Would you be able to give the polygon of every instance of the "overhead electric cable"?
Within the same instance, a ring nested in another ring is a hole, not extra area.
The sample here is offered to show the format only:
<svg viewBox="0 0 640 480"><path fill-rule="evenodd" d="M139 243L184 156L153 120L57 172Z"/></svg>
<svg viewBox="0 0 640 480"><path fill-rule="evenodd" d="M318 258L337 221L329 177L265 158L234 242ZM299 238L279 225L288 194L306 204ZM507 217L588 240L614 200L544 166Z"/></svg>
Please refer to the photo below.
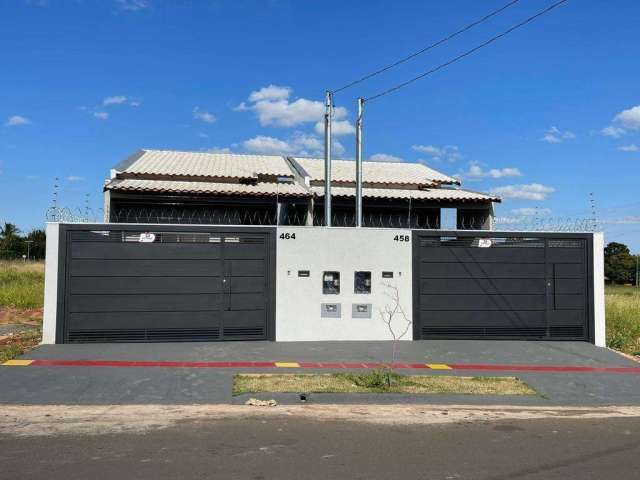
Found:
<svg viewBox="0 0 640 480"><path fill-rule="evenodd" d="M487 46L517 29L527 24L541 16L549 12L569 0L560 0L541 11L495 36L491 38L479 45L436 67L413 78L365 99L368 102L389 94L432 74L462 59Z"/></svg>
<svg viewBox="0 0 640 480"><path fill-rule="evenodd" d="M477 20L457 31L420 50L413 53L393 63L353 81L339 88L333 90L332 92L336 93L369 79L410 60L446 42L480 24L505 10L511 6L519 2L521 0L513 0L499 8L489 13Z"/></svg>

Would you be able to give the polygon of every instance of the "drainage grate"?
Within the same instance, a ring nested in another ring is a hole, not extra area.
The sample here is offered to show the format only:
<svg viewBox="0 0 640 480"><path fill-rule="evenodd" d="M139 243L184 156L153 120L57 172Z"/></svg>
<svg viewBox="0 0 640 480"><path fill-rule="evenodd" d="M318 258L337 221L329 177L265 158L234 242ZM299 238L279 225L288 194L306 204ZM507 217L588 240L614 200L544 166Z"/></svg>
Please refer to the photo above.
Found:
<svg viewBox="0 0 640 480"><path fill-rule="evenodd" d="M422 335L432 337L439 336L446 337L498 337L542 337L546 336L546 328L542 327L422 327Z"/></svg>
<svg viewBox="0 0 640 480"><path fill-rule="evenodd" d="M585 337L584 326L578 325L566 325L562 326L550 326L550 336L554 338L560 337L579 338Z"/></svg>
<svg viewBox="0 0 640 480"><path fill-rule="evenodd" d="M224 327L223 334L225 338L232 337L261 337L265 335L265 331L263 327Z"/></svg>
<svg viewBox="0 0 640 480"><path fill-rule="evenodd" d="M208 329L114 329L92 330L70 330L68 336L69 343L104 343L119 342L123 343L136 342L170 342L193 341L210 341L219 340L220 336L219 328L212 328Z"/></svg>

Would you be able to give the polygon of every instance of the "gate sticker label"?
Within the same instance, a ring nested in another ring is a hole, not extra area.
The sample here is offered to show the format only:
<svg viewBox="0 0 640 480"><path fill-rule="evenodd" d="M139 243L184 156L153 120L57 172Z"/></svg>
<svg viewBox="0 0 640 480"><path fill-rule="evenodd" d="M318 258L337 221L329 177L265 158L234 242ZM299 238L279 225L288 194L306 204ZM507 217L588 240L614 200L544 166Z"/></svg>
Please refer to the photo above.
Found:
<svg viewBox="0 0 640 480"><path fill-rule="evenodd" d="M488 248L492 246L492 242L491 239L479 239L479 241L478 246L482 248Z"/></svg>
<svg viewBox="0 0 640 480"><path fill-rule="evenodd" d="M150 232L145 232L140 234L139 238L139 242L144 243L151 243L155 241L155 234Z"/></svg>

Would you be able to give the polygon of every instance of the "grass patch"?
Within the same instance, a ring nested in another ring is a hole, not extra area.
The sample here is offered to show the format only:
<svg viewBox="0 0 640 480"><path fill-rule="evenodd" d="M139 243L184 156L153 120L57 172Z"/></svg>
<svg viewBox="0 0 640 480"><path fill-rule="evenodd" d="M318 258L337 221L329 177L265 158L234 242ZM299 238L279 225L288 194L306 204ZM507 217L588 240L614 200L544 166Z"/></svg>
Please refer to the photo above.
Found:
<svg viewBox="0 0 640 480"><path fill-rule="evenodd" d="M605 290L607 346L632 355L640 355L640 289L628 286L607 286Z"/></svg>
<svg viewBox="0 0 640 480"><path fill-rule="evenodd" d="M29 329L29 330L12 335L5 339L0 341L0 364L8 360L14 359L32 349L40 343L42 334L40 328Z"/></svg>
<svg viewBox="0 0 640 480"><path fill-rule="evenodd" d="M1 261L0 264L0 308L4 307L18 309L42 308L44 299L44 262Z"/></svg>
<svg viewBox="0 0 640 480"><path fill-rule="evenodd" d="M392 379L389 386L385 379L380 380L380 374L374 371L360 374L346 373L316 374L239 374L234 376L233 395L252 393L395 393L418 394L462 394L485 395L536 395L535 391L522 381L514 377L472 377L437 375L426 375L406 376L392 372Z"/></svg>

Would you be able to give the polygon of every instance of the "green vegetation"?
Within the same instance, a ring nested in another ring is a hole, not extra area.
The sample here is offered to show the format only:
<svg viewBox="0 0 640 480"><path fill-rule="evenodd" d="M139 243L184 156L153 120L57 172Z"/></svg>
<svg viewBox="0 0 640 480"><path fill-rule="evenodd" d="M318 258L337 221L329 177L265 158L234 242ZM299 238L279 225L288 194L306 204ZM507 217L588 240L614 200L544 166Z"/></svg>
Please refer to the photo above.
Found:
<svg viewBox="0 0 640 480"><path fill-rule="evenodd" d="M515 377L470 377L439 375L427 375L405 376L391 371L391 385L387 384L387 374L377 371L362 373L304 374L240 374L234 376L233 395L249 393L396 393L419 394L464 394L487 395L535 395L536 392L523 382Z"/></svg>
<svg viewBox="0 0 640 480"><path fill-rule="evenodd" d="M611 242L604 248L605 275L613 284L637 284L638 279L636 279L638 260L640 260L637 255L635 256L631 255L629 248L623 244L615 242Z"/></svg>
<svg viewBox="0 0 640 480"><path fill-rule="evenodd" d="M5 361L13 359L21 355L30 350L39 344L42 336L41 328L34 328L12 335L0 340L0 364L4 363Z"/></svg>
<svg viewBox="0 0 640 480"><path fill-rule="evenodd" d="M15 309L19 309L42 308L44 296L44 262L0 261L0 309L7 307Z"/></svg>
<svg viewBox="0 0 640 480"><path fill-rule="evenodd" d="M607 345L611 348L633 355L640 355L640 289L632 286L607 286L605 290L606 314Z"/></svg>
<svg viewBox="0 0 640 480"><path fill-rule="evenodd" d="M22 235L22 233L14 224L6 223L0 226L0 259L22 259L24 254L29 260L40 259L44 259L45 255L45 251L46 235L44 230L40 229L34 229L26 235Z"/></svg>

